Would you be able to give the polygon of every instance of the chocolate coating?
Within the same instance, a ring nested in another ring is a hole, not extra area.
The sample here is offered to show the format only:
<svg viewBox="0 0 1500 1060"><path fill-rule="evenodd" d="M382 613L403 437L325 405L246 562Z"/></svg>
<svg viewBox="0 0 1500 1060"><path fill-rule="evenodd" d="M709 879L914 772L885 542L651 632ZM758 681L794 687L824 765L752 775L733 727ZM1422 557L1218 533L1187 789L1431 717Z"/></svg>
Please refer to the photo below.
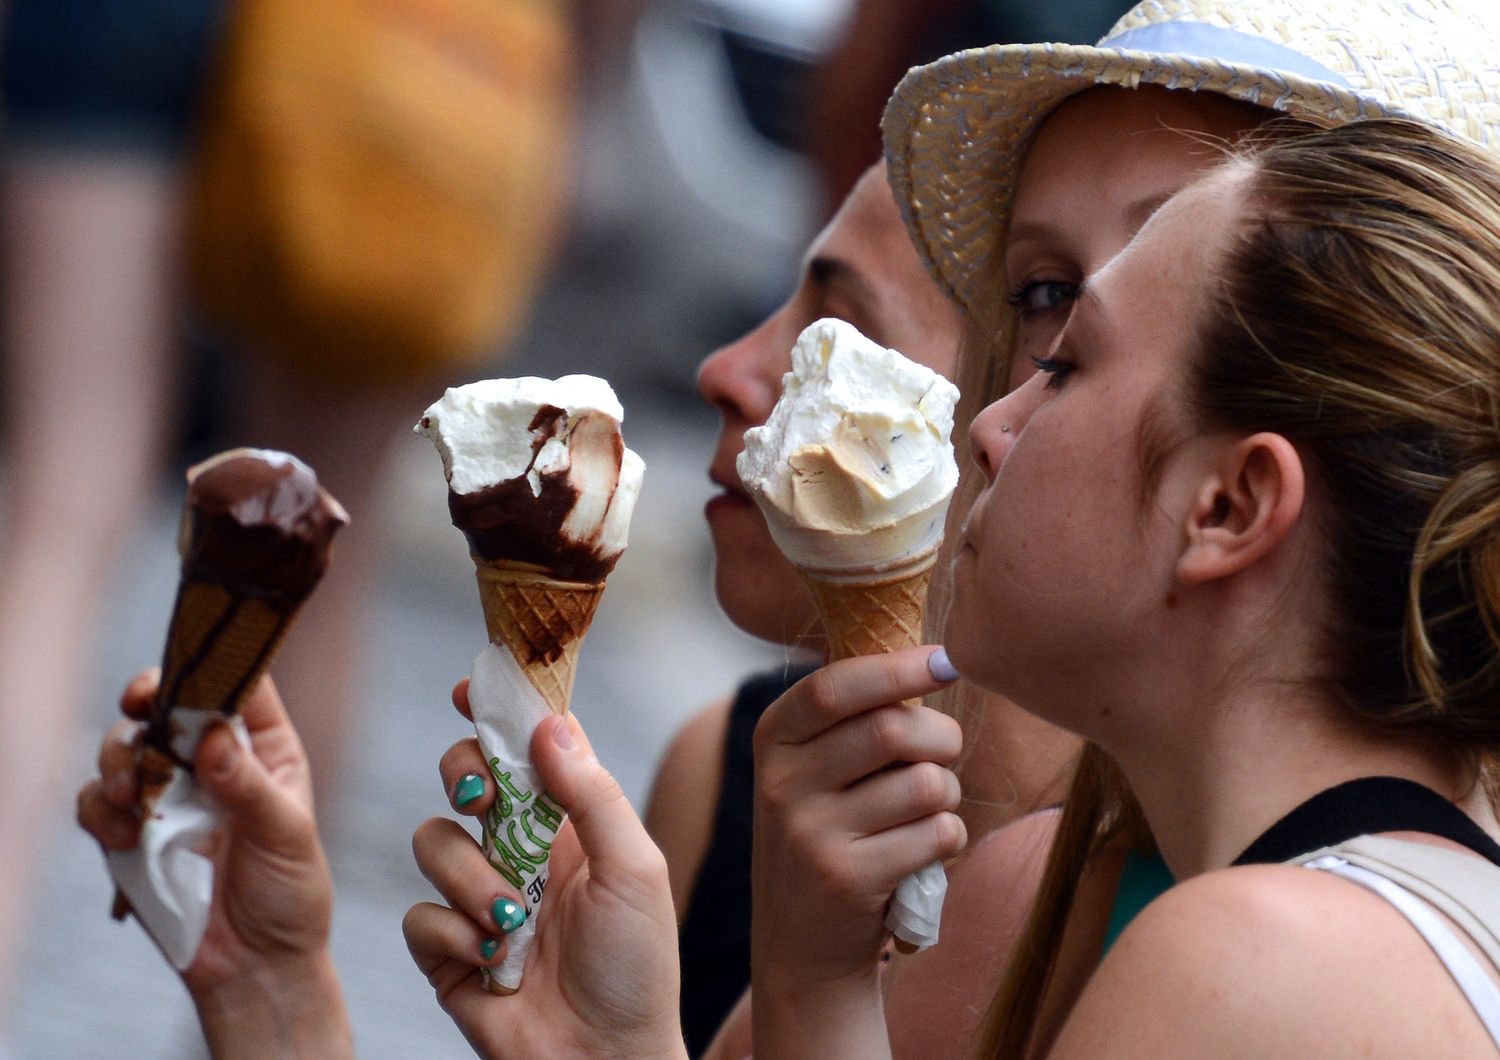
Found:
<svg viewBox="0 0 1500 1060"><path fill-rule="evenodd" d="M528 428L533 433L532 458L528 472L466 495L449 491L449 507L452 523L466 535L472 556L489 561L508 560L536 565L561 581L601 582L613 569L621 553L603 554L597 537L581 540L566 536L561 528L580 499L576 467L538 474L539 492L534 492L528 475L545 443L567 427L567 413L556 406L541 406ZM613 477L607 484L611 498L618 483L618 471L624 447L614 420L604 415L586 413L575 423L570 444L574 462L596 460L613 468Z"/></svg>
<svg viewBox="0 0 1500 1060"><path fill-rule="evenodd" d="M300 600L313 588L327 567L332 537L349 520L341 505L320 487L312 469L285 453L236 449L201 464L191 472L185 510L182 568L184 578L213 582L244 594Z"/></svg>

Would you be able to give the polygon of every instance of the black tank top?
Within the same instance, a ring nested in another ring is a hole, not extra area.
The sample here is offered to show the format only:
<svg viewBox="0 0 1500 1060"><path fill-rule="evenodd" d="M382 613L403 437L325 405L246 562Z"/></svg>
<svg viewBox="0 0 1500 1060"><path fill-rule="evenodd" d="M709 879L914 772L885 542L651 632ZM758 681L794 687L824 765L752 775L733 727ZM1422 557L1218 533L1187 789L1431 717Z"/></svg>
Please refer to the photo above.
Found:
<svg viewBox="0 0 1500 1060"><path fill-rule="evenodd" d="M712 837L697 878L679 934L682 1027L690 1056L702 1054L750 982L751 850L754 791L753 732L762 714L777 698L816 667L791 667L751 677L739 689L731 705L724 750L722 787L715 812Z"/></svg>
<svg viewBox="0 0 1500 1060"><path fill-rule="evenodd" d="M1235 860L1234 865L1278 863L1364 835L1398 831L1418 832L1450 839L1500 866L1500 846L1460 809L1437 793L1412 781L1391 777L1367 777L1350 781L1322 792L1292 810L1257 839Z"/></svg>

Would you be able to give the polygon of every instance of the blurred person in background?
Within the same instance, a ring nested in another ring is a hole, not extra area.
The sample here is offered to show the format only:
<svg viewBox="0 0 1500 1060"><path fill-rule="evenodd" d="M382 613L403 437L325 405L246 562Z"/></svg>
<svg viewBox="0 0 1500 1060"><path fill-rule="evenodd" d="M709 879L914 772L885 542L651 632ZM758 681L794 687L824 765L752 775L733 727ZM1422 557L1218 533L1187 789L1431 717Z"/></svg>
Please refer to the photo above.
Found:
<svg viewBox="0 0 1500 1060"><path fill-rule="evenodd" d="M183 316L193 311L226 340L229 408L211 409L216 447L245 444L290 450L306 460L355 517L327 579L276 664L312 759L326 824L350 734L368 602L384 555L381 504L390 447L445 380L474 372L518 330L556 252L566 203L579 4L448 0L369 7L252 0L18 0L4 25L5 161L0 187L3 208L6 520L0 564L0 850L0 1006L4 1005L28 907L28 888L49 824L66 801L59 771L73 737L102 595L139 517L155 496L187 402ZM402 214L399 199L371 202L400 183L403 195L447 208L464 230L445 242L429 212ZM628 30L635 4L592 26L586 40L603 49ZM487 148L482 164L446 165L467 136ZM403 131L390 92L432 120ZM328 112L317 88L330 82L355 115ZM334 28L342 47L307 49L310 28ZM427 300L401 303L378 287L390 278ZM409 134L359 141L348 131L369 127ZM434 246L447 273L432 270Z"/></svg>
<svg viewBox="0 0 1500 1060"><path fill-rule="evenodd" d="M1 64L7 115L0 191L5 283L3 316L5 529L0 557L0 850L0 1007L8 996L29 899L28 887L46 831L67 801L60 771L76 726L101 596L144 503L155 494L163 452L177 418L179 348L174 275L180 161L223 13L219 0L152 0L146 4L95 0L18 0L9 6Z"/></svg>

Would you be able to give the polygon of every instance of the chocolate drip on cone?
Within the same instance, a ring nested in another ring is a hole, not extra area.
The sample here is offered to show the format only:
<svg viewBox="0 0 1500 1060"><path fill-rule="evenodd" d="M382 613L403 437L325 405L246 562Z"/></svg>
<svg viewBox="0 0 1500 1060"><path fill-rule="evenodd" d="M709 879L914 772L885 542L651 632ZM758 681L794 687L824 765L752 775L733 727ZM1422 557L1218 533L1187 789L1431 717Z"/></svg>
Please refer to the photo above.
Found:
<svg viewBox="0 0 1500 1060"><path fill-rule="evenodd" d="M452 523L466 535L472 557L486 562L509 561L537 566L558 580L589 583L603 581L615 566L620 553L602 554L599 538L604 519L598 519L599 530L587 539L576 539L564 533L564 525L581 499L580 474L612 474L612 481L591 483L593 489L612 498L617 485L624 446L615 423L606 416L587 412L578 418L569 438L571 465L556 471L535 472L536 459L547 442L565 430L568 415L560 407L545 405L538 410L529 428L533 433L531 461L525 473L470 493L449 492L448 502Z"/></svg>

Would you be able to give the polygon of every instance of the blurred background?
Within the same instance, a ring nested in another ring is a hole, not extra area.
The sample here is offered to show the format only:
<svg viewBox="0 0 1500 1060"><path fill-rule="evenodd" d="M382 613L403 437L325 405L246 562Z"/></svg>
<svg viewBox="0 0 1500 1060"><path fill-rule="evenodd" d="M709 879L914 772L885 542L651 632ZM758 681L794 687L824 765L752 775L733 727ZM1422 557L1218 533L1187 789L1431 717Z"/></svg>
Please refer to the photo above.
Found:
<svg viewBox="0 0 1500 1060"><path fill-rule="evenodd" d="M0 210L0 920L0 1056L201 1056L197 1026L181 986L136 926L107 919L112 891L96 848L72 823L72 806L127 678L158 661L176 582L175 541L184 467L216 450L246 444L289 448L311 463L354 516L327 581L300 620L275 671L312 756L338 896L333 942L363 1057L467 1055L404 951L398 924L408 905L431 896L408 853L414 826L447 808L435 763L467 728L447 702L485 638L469 559L447 516L440 462L409 427L445 386L493 375L592 373L608 377L627 408L626 438L649 466L632 533L582 657L574 704L603 758L639 808L664 745L683 718L754 670L782 664L786 653L736 631L715 608L702 510L717 419L693 388L696 362L759 321L790 293L805 243L879 151L879 110L905 68L960 47L1013 40L1095 40L1125 5L1092 0L323 0L12 0L4 14L4 158Z"/></svg>

